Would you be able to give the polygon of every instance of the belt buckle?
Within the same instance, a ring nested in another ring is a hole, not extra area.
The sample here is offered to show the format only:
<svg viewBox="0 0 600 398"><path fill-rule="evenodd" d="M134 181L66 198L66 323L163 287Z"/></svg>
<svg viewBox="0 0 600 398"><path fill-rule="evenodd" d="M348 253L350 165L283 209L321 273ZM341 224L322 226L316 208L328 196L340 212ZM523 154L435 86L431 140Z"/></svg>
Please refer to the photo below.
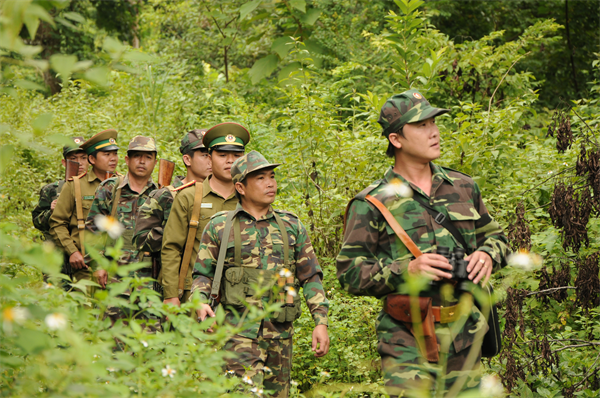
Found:
<svg viewBox="0 0 600 398"><path fill-rule="evenodd" d="M440 323L449 323L454 321L455 315L457 310L456 306L447 307L441 306L440 307ZM451 308L454 307L453 311Z"/></svg>

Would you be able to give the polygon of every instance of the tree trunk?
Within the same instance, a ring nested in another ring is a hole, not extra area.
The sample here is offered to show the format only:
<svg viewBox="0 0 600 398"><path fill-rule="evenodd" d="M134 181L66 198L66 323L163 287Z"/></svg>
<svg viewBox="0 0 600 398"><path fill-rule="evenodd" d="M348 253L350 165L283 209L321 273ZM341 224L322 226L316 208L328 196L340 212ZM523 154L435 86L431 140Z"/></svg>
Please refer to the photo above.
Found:
<svg viewBox="0 0 600 398"><path fill-rule="evenodd" d="M577 94L579 94L579 90L577 81L577 77L575 65L573 55L573 50L570 38L569 23L568 4L568 0L565 0L565 26L567 39L568 51L570 58L571 67L572 73L572 78L575 90Z"/></svg>
<svg viewBox="0 0 600 398"><path fill-rule="evenodd" d="M225 72L226 82L229 82L228 77L228 48L226 45L224 48L224 62Z"/></svg>

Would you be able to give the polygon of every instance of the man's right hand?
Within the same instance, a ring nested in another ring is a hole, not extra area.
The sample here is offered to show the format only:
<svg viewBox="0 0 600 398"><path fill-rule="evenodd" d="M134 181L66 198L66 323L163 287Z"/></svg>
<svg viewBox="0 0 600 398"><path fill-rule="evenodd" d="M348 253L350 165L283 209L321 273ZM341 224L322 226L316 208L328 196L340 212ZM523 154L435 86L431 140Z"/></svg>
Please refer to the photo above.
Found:
<svg viewBox="0 0 600 398"><path fill-rule="evenodd" d="M205 304L201 304L201 308L197 310L196 311L198 318L201 322L205 320L207 316L213 317L214 319L215 315L214 312L210 306L211 305ZM210 328L206 330L208 331L206 332L212 333L214 329ZM213 326L215 325L213 322Z"/></svg>
<svg viewBox="0 0 600 398"><path fill-rule="evenodd" d="M413 274L419 274L437 281L441 280L443 278L451 279L452 275L444 270L452 271L452 266L445 257L438 254L427 253L420 256L414 260L411 261L408 266L408 271Z"/></svg>
<svg viewBox="0 0 600 398"><path fill-rule="evenodd" d="M58 199L53 200L51 203L51 207L50 205L51 210L54 210Z"/></svg>
<svg viewBox="0 0 600 398"><path fill-rule="evenodd" d="M178 307L180 306L180 301L178 297L176 297L172 298L166 299L162 302L165 304L170 304L174 305Z"/></svg>
<svg viewBox="0 0 600 398"><path fill-rule="evenodd" d="M74 269L82 269L87 268L89 267L85 264L84 259L81 253L77 251L72 254L71 254L69 258L69 262L70 266Z"/></svg>
<svg viewBox="0 0 600 398"><path fill-rule="evenodd" d="M106 286L108 278L108 272L105 270L101 269L94 272L94 276L95 276L99 285L105 290Z"/></svg>

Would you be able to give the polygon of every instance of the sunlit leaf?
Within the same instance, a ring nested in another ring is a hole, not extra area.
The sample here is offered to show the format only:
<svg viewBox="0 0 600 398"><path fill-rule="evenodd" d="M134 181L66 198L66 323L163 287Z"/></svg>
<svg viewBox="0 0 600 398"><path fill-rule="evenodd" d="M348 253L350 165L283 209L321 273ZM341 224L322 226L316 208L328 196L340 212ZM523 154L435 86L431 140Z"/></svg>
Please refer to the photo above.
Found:
<svg viewBox="0 0 600 398"><path fill-rule="evenodd" d="M30 90L36 90L45 91L45 87L37 83L27 80L21 79L19 79L14 82L15 86L25 89Z"/></svg>
<svg viewBox="0 0 600 398"><path fill-rule="evenodd" d="M47 129L51 122L53 117L53 113L43 113L45 114L41 114L32 122L32 126L34 130L34 132L38 133L42 132Z"/></svg>
<svg viewBox="0 0 600 398"><path fill-rule="evenodd" d="M292 43L294 42L292 38L288 36L284 36L286 37L281 37L273 41L271 46L271 50L277 53L281 59L285 58L285 57L293 47Z"/></svg>
<svg viewBox="0 0 600 398"><path fill-rule="evenodd" d="M77 56L71 55L55 54L50 57L50 64L53 70L60 74L60 77L64 85L68 81L77 63Z"/></svg>
<svg viewBox="0 0 600 398"><path fill-rule="evenodd" d="M306 1L304 0L290 0L289 2L292 7L304 13L306 12Z"/></svg>
<svg viewBox="0 0 600 398"><path fill-rule="evenodd" d="M303 15L299 18L302 23L306 25L311 26L315 23L321 14L322 12L321 10L313 8L311 8Z"/></svg>
<svg viewBox="0 0 600 398"><path fill-rule="evenodd" d="M259 81L268 76L276 69L279 61L277 55L271 54L257 61L248 72L248 74L251 78L252 84L257 84Z"/></svg>
<svg viewBox="0 0 600 398"><path fill-rule="evenodd" d="M84 73L84 78L87 80L100 86L108 86L108 78L110 71L109 67L103 66L98 66L100 67L95 67L88 70Z"/></svg>
<svg viewBox="0 0 600 398"><path fill-rule="evenodd" d="M248 2L241 6L240 9L240 17L239 19L240 21L246 18L246 16L256 9L260 4L262 0L255 0Z"/></svg>

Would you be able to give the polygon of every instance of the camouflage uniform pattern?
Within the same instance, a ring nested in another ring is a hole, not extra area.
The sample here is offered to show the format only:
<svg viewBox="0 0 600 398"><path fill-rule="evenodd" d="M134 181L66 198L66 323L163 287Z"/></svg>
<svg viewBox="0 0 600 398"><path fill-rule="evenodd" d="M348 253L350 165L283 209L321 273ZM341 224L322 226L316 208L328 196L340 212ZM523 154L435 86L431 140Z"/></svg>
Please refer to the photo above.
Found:
<svg viewBox="0 0 600 398"><path fill-rule="evenodd" d="M134 247L140 252L148 252L152 254L160 253L162 245L163 235L163 230L169 216L174 199L175 193L172 189L182 186L183 176L177 176L174 180L171 186L162 188L151 192L148 198L140 208L139 208L135 225L135 230L133 240Z"/></svg>
<svg viewBox="0 0 600 398"><path fill-rule="evenodd" d="M154 138L138 135L131 139L130 143L129 143L127 151L136 151L153 152L157 152L156 144Z"/></svg>
<svg viewBox="0 0 600 398"><path fill-rule="evenodd" d="M34 227L42 232L45 239L43 240L52 242L53 240L50 234L50 218L52 214L51 204L59 195L59 189L62 188L62 184L64 184L64 180L60 180L46 185L40 190L40 198L38 204L32 212L32 219Z"/></svg>
<svg viewBox="0 0 600 398"><path fill-rule="evenodd" d="M327 325L327 315L329 306L322 284L322 273L305 228L298 218L291 213L272 209L263 217L256 219L248 213L238 204L236 210L239 219L242 245L241 250L241 266L251 268L267 270L276 270L281 268L283 255L283 240L273 212L279 213L287 232L290 248L295 264L295 275L303 289L303 295L316 325ZM262 322L257 321L231 339L226 345L226 349L241 354L240 359L227 359L227 367L240 377L245 374L250 377L255 377L254 382L258 384L263 382L263 365L270 367L273 374L265 375L263 388L275 391L274 397L286 397L289 390L291 364L292 338L294 330L292 322L277 322L266 317ZM212 217L204 231L194 269L194 282L192 291L199 291L202 297L207 300L210 294L220 246L223 236L227 212L221 212ZM232 228L225 260L224 274L229 266L234 264L234 233ZM249 303L263 309L269 301L268 297L257 298L245 297ZM225 318L234 325L239 321L238 316L227 309ZM246 374L244 366L252 368Z"/></svg>
<svg viewBox="0 0 600 398"><path fill-rule="evenodd" d="M448 231L436 222L423 206L411 197L401 197L397 188L401 183L411 187L413 195L420 195L427 199L431 206L448 217L462 234L468 246L467 253L477 250L486 252L492 258L495 271L504 266L508 252L507 241L499 224L491 218L482 200L479 188L475 182L465 174L430 163L432 171L432 188L429 196L416 186L394 172L392 168L387 171L383 179L372 184L370 194L381 201L385 205L422 252L427 253L435 252L437 246L445 246L451 249L460 245ZM346 229L343 246L337 258L337 276L343 288L352 294L372 296L381 298L391 293L397 293L404 282L408 264L414 257L399 239L380 213L367 200L355 199L348 210ZM417 345L414 336L403 324L382 311L377 318L376 326L379 342L379 349L388 388L402 388L407 380L428 380L432 373L426 368L435 364L425 364L417 369L413 365L425 359L416 351ZM452 379L463 365L457 358L465 354L473 343L476 331L487 327L487 322L477 307L471 304L471 310L454 322L442 325L436 323L436 334L439 342L443 327L450 340L450 355L448 364L462 364L457 369L450 366L446 369L448 379ZM428 290L421 292L421 296L433 297L433 306L450 306L456 304L459 294L442 295L440 285L432 285ZM393 363L408 367L402 371L394 370ZM479 381L470 380L471 387Z"/></svg>

